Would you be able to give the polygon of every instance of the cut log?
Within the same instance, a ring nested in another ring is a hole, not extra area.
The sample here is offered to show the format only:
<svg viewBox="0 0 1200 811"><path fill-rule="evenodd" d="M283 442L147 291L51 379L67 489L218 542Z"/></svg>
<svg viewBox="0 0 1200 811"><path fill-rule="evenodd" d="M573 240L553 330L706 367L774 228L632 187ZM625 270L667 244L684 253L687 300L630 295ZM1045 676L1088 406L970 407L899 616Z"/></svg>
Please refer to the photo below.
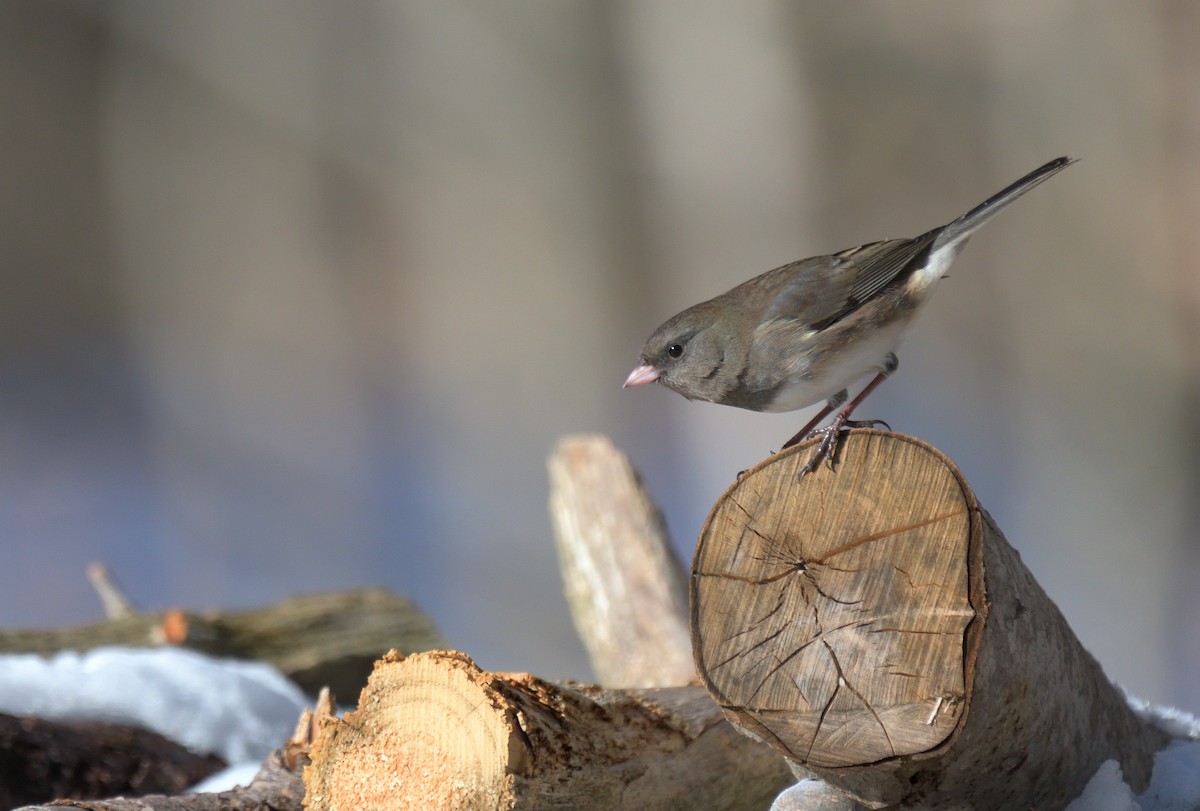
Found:
<svg viewBox="0 0 1200 811"><path fill-rule="evenodd" d="M697 666L712 695L737 724L865 805L919 804L929 808L981 809L1060 808L1078 795L1103 761L1115 758L1135 791L1144 789L1166 734L1134 714L1006 541L953 464L934 449L908 436L858 429L844 437L835 467L799 477L813 443L786 450L747 472L720 498L703 529L692 572L692 632Z"/></svg>
<svg viewBox="0 0 1200 811"><path fill-rule="evenodd" d="M0 714L0 809L60 797L93 798L124 794L144 794L154 792L180 792L224 767L224 763L219 757L198 755L159 734L136 726L96 721L70 723Z"/></svg>
<svg viewBox="0 0 1200 811"><path fill-rule="evenodd" d="M0 630L0 652L52 654L62 650L84 651L107 645L147 647L170 643L218 656L265 661L276 666L313 696L326 685L336 694L355 696L364 684L376 658L393 647L410 653L447 645L432 624L408 599L382 589L305 596L286 600L264 609L233 613L187 613L175 610L162 613L144 613L78 627L52 630Z"/></svg>
<svg viewBox="0 0 1200 811"><path fill-rule="evenodd" d="M480 670L466 654L438 651L407 657L391 653L376 666L354 712L328 721L312 751L312 764L305 774L307 809L418 809L422 811L488 809L605 809L763 809L792 778L782 757L736 732L700 686L639 690L609 690L598 687L550 683L525 674L498 675Z"/></svg>
<svg viewBox="0 0 1200 811"><path fill-rule="evenodd" d="M670 546L662 517L624 455L605 436L564 437L548 460L551 488L550 505L567 599L578 634L587 649L593 671L602 685L618 687L677 686L696 682L687 621L687 573Z"/></svg>

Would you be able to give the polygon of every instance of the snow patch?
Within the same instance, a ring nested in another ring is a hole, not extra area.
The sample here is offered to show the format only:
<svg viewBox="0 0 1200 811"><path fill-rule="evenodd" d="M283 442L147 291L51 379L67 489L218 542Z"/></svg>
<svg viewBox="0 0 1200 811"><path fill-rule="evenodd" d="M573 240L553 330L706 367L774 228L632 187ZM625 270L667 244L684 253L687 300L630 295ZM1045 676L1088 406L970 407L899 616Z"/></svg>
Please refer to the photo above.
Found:
<svg viewBox="0 0 1200 811"><path fill-rule="evenodd" d="M158 732L198 753L215 753L231 764L247 761L261 762L270 751L284 745L307 701L298 687L271 666L261 663L219 659L177 648L136 649L100 648L86 653L64 652L48 658L32 654L0 655L0 713L37 716L52 720L100 720L138 725Z"/></svg>

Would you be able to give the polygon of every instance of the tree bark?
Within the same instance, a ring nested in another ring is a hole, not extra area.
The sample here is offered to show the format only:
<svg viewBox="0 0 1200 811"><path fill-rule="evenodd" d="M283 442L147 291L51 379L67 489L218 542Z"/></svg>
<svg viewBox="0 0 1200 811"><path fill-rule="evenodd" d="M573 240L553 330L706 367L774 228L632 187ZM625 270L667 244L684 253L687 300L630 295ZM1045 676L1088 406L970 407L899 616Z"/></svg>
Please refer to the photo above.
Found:
<svg viewBox="0 0 1200 811"><path fill-rule="evenodd" d="M79 627L51 630L0 630L0 652L49 654L64 650L84 651L107 645L142 647L173 644L215 655L272 663L313 696L326 685L337 695L354 696L365 683L375 660L390 648L411 652L447 646L433 624L406 598L379 588L358 591L313 595L290 599L264 609L235 613L187 613L176 610L160 613L143 613Z"/></svg>
<svg viewBox="0 0 1200 811"><path fill-rule="evenodd" d="M588 652L592 668L602 685L621 687L676 686L696 682L687 621L687 574L670 546L661 514L625 457L606 437L582 436L562 439L548 461L551 486L550 508L568 603L579 635Z"/></svg>
<svg viewBox="0 0 1200 811"><path fill-rule="evenodd" d="M733 721L867 806L919 804L931 808L977 809L1060 808L1076 797L1104 760L1116 759L1136 792L1147 784L1155 754L1168 740L1163 732L1134 714L1002 536L952 462L925 444L897 434L861 429L845 436L834 468L799 477L812 442L776 455L743 475L717 502L701 535L692 573L692 625L695 656L704 682Z"/></svg>
<svg viewBox="0 0 1200 811"><path fill-rule="evenodd" d="M495 674L480 670L466 654L438 651L407 657L391 653L377 665L354 713L325 722L305 775L309 811L332 809L456 809L573 809L577 811L625 809L763 809L792 778L785 763L775 752L738 734L700 686L639 690L611 690L581 685L549 683L526 674Z"/></svg>
<svg viewBox="0 0 1200 811"><path fill-rule="evenodd" d="M167 796L153 795L136 798L119 798L103 800L60 800L44 805L24 807L16 811L59 811L63 808L85 809L85 811L303 811L304 787L299 768L291 769L284 763L282 755L278 751L269 757L250 785L224 792Z"/></svg>
<svg viewBox="0 0 1200 811"><path fill-rule="evenodd" d="M89 798L160 791L180 792L225 766L219 757L198 755L161 735L139 727L95 721L70 723L0 714L0 808L64 797Z"/></svg>

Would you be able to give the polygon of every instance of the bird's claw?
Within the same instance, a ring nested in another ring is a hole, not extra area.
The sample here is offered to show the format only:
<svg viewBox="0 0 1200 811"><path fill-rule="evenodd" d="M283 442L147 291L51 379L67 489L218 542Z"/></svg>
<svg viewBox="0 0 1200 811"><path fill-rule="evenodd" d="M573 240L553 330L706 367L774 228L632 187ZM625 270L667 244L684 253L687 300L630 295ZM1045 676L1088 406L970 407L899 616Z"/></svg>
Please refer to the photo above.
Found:
<svg viewBox="0 0 1200 811"><path fill-rule="evenodd" d="M823 437L810 458L800 470L800 477L813 473L818 469L822 461L827 461L830 470L833 470L834 458L839 437L842 432L855 428L882 426L891 431L890 426L887 422L875 419L861 420L835 419L832 423L822 428L814 429L804 436L804 440L810 439L819 435Z"/></svg>
<svg viewBox="0 0 1200 811"><path fill-rule="evenodd" d="M819 435L823 436L821 440L807 462L800 470L800 477L816 472L822 461L827 460L831 471L833 467L833 458L838 438L844 425L835 423L825 427L813 430L806 438L812 438Z"/></svg>

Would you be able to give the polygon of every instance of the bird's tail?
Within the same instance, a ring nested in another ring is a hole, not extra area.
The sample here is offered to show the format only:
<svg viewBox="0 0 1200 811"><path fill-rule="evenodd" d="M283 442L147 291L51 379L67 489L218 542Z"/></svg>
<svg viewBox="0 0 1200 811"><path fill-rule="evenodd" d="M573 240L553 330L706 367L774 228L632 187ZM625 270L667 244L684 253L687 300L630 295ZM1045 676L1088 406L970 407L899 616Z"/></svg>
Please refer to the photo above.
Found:
<svg viewBox="0 0 1200 811"><path fill-rule="evenodd" d="M957 245L961 249L961 243L976 230L989 221L1011 203L1034 187L1068 166L1076 160L1065 156L1051 161L1026 175L941 229L931 247L932 251Z"/></svg>

